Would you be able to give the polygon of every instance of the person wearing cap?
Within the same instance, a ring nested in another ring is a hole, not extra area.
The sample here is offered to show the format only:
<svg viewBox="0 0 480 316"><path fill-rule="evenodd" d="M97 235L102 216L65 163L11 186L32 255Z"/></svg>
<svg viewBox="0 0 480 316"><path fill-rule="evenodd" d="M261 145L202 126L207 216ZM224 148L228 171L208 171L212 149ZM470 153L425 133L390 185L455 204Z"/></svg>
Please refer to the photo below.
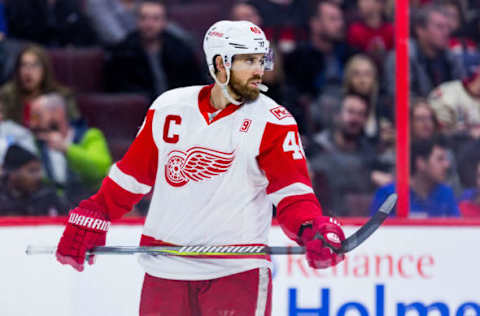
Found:
<svg viewBox="0 0 480 316"><path fill-rule="evenodd" d="M4 172L0 181L0 215L5 216L17 215L26 216L39 215L48 216L65 215L68 209L68 206L65 200L58 196L54 188L50 187L42 182L43 177L41 164L39 158L31 152L16 144L13 144L8 147L2 167Z"/></svg>
<svg viewBox="0 0 480 316"><path fill-rule="evenodd" d="M340 247L345 238L342 228L335 219L322 215L322 209L314 194L296 122L287 110L262 93L268 89L262 82L264 71L272 69L272 56L269 43L260 27L248 21L219 21L210 27L205 34L203 46L209 71L216 83L205 86L190 86L167 91L154 100L134 141L123 158L112 166L99 191L70 212L69 218L57 248L56 257L60 263L70 265L79 271L83 270L87 250L104 244L110 221L128 213L136 203L155 186L140 242L142 246L174 245L237 246L253 247L267 244L274 206L276 206L278 222L286 235L306 248L306 258L311 268L322 269L338 264L345 256L332 250ZM140 302L140 315L271 315L272 297L271 261L268 254L240 255L216 254L211 256L161 256L142 254L138 260L145 272ZM88 262L93 263L91 255Z"/></svg>

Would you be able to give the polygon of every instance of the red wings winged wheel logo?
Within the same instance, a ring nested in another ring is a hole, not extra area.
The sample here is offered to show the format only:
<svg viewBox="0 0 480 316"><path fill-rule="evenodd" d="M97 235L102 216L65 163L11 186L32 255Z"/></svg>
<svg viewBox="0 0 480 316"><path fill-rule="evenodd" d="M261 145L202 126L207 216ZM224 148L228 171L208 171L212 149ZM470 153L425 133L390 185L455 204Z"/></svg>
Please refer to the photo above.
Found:
<svg viewBox="0 0 480 316"><path fill-rule="evenodd" d="M168 183L173 186L178 187L185 185L191 180L197 182L209 179L222 173L226 172L233 163L234 159L234 152L226 153L206 148L198 147L192 147L185 152L176 150L170 152L165 167L165 176Z"/></svg>

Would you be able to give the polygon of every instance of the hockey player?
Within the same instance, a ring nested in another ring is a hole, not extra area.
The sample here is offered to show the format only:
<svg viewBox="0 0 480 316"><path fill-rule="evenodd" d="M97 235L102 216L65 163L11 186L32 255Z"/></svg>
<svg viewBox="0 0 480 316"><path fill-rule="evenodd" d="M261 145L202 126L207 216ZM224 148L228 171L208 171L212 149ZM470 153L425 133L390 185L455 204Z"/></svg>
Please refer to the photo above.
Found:
<svg viewBox="0 0 480 316"><path fill-rule="evenodd" d="M154 190L140 243L145 246L162 245L261 245L267 244L272 215L272 204L277 207L277 218L284 232L293 240L306 247L306 259L312 268L326 268L343 261L344 255L338 255L325 246L320 236L339 248L345 238L342 230L335 220L322 216L321 208L315 197L307 172L306 162L295 120L284 108L259 92L267 88L261 83L264 70L271 69L271 57L268 42L263 31L258 26L246 21L219 21L209 28L205 36L203 46L210 73L215 81L212 85L181 88L165 92L154 101L136 138L123 158L112 166L99 191L70 212L68 222L58 245L56 257L63 264L69 264L79 271L83 270L87 250L104 244L110 220L118 218L129 211L154 185ZM271 315L271 263L268 256L231 256L208 258L141 255L139 261L146 272L140 301L140 315Z"/></svg>

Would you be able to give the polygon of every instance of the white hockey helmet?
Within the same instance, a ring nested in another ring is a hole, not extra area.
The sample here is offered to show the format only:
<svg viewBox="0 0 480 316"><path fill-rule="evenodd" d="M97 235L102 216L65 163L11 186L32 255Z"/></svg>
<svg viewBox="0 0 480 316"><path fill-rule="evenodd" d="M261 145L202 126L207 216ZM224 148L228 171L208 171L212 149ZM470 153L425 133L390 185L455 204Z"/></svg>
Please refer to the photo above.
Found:
<svg viewBox="0 0 480 316"><path fill-rule="evenodd" d="M223 89L228 99L235 104L240 104L237 102L233 102L226 89L230 79L230 72L233 56L240 54L255 54L262 53L265 55L264 64L264 70L273 70L273 55L270 49L270 44L262 30L256 25L247 21L234 21L222 20L212 25L206 32L203 43L203 47L210 74L213 78ZM219 82L215 74L214 59L217 54L221 56L226 69L227 79L224 83Z"/></svg>

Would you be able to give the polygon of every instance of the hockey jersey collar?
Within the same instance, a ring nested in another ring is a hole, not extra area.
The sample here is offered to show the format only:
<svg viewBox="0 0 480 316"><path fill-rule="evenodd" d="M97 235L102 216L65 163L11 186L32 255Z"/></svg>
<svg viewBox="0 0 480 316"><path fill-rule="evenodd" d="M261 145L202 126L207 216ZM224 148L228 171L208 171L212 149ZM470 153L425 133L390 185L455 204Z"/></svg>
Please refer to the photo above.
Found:
<svg viewBox="0 0 480 316"><path fill-rule="evenodd" d="M218 120L231 114L241 107L241 105L228 104L223 110L218 110L213 107L210 102L211 91L214 85L215 84L211 84L202 88L199 93L198 101L199 107L200 112L204 118L207 124L209 125ZM211 121L210 119L210 115L216 112L218 111L220 112L215 115Z"/></svg>

